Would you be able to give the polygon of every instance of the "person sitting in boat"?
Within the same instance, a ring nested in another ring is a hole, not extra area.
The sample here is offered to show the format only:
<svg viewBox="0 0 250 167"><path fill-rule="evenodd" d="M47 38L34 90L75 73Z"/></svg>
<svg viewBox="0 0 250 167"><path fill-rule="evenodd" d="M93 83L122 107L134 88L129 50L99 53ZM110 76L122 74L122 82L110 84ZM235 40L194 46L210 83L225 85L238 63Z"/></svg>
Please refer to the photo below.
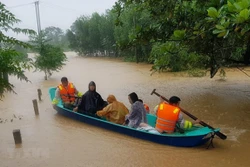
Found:
<svg viewBox="0 0 250 167"><path fill-rule="evenodd" d="M137 100L141 102L142 102L144 106L144 107L146 110L146 111L148 115L150 110L148 105L144 103L142 99Z"/></svg>
<svg viewBox="0 0 250 167"><path fill-rule="evenodd" d="M57 105L61 99L63 104L64 108L73 109L75 106L76 108L78 96L80 98L82 95L82 93L77 90L73 83L69 83L67 77L62 77L61 79L61 83L57 88L55 92L55 97L52 102L53 105Z"/></svg>
<svg viewBox="0 0 250 167"><path fill-rule="evenodd" d="M134 92L133 92L128 95L129 102L131 103L131 110L129 114L126 117L125 125L126 125L133 128L138 128L141 123L147 123L146 113L146 109L144 108L143 103L140 102L136 93Z"/></svg>
<svg viewBox="0 0 250 167"><path fill-rule="evenodd" d="M191 122L183 118L183 114L181 112L179 108L180 102L181 101L179 97L175 96L173 96L169 99L169 103L166 102L162 99L161 98L161 102L158 107L156 114L157 118L155 127L158 132L162 133L164 132L169 133L173 133L177 127L178 128L184 129L186 130L192 128L193 124L195 124L199 123L199 120L194 121L196 122Z"/></svg>
<svg viewBox="0 0 250 167"><path fill-rule="evenodd" d="M98 110L102 110L106 105L107 107L107 102L102 99L101 95L97 92L96 91L96 86L95 82L91 81L89 84L88 89L89 89L82 97L80 102L78 106L74 108L74 111L78 111L80 113L84 113L84 114L96 117L99 117L96 114L96 113Z"/></svg>
<svg viewBox="0 0 250 167"><path fill-rule="evenodd" d="M129 112L129 111L126 106L122 103L116 100L115 96L113 95L109 95L107 99L107 101L109 104L104 108L96 113L97 115L101 117L105 117L108 121L119 124L123 125L125 121L125 117Z"/></svg>

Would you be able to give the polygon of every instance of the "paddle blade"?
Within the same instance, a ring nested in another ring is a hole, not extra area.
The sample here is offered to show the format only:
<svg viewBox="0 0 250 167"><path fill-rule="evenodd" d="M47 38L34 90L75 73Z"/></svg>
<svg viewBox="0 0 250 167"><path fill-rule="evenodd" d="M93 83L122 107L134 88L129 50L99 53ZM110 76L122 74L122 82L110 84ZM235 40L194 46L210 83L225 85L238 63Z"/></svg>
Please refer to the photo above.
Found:
<svg viewBox="0 0 250 167"><path fill-rule="evenodd" d="M227 136L220 132L215 132L215 134L219 137L224 140L227 139Z"/></svg>

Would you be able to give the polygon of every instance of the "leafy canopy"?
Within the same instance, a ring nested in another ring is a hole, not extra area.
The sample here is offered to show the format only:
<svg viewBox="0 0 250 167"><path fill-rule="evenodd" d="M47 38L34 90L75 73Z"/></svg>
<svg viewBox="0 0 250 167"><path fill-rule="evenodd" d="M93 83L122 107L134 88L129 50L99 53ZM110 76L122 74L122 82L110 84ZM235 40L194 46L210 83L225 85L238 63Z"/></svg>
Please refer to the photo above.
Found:
<svg viewBox="0 0 250 167"><path fill-rule="evenodd" d="M15 25L15 24L20 22L11 12L7 10L4 4L0 2L0 99L1 99L6 91L9 91L14 92L14 85L9 82L8 77L10 75L17 77L18 79L28 81L28 78L25 76L24 71L26 69L30 69L31 65L29 59L23 57L23 54L19 52L14 48L18 47L25 48L29 48L30 46L29 44L21 41L9 36L5 35L6 32L11 31L15 33L31 34L35 34L36 33L32 30L26 29L21 29L13 26Z"/></svg>
<svg viewBox="0 0 250 167"><path fill-rule="evenodd" d="M63 52L62 48L58 46L54 46L50 44L47 44L50 39L46 34L44 31L41 31L39 35L35 36L31 36L31 43L33 43L33 47L35 52L37 53L34 64L36 70L43 71L45 74L45 79L46 81L48 77L51 76L54 71L58 71L62 69L63 65L65 65L64 63L67 59L65 54Z"/></svg>

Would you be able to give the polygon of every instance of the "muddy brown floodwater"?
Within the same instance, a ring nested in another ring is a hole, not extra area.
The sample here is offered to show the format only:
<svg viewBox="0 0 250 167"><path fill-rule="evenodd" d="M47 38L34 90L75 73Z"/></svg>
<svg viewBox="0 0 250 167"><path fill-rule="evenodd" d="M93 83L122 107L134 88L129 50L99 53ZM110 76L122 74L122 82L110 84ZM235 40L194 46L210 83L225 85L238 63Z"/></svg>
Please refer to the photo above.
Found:
<svg viewBox="0 0 250 167"><path fill-rule="evenodd" d="M182 73L156 73L151 76L150 65L123 62L119 60L106 58L85 58L79 57L74 53L67 53L68 61L61 71L53 74L49 80L45 81L42 73L25 72L32 83L26 83L10 77L10 81L14 84L17 94L9 93L5 94L5 98L0 103L0 167L66 167L99 167L103 166L114 167L118 166L131 167L171 166L178 167L192 167L196 166L205 167L248 167L250 163L250 132L250 78L243 73L236 69L226 69L227 77L223 82L217 74L212 80L208 76L200 78L189 77ZM229 138L223 141L216 137L214 141L215 148L206 149L206 145L193 148L181 148L162 145L138 139L93 126L58 115L51 105L48 94L48 88L59 85L61 76L67 76L81 92L85 92L91 79L97 83L97 90L105 99L109 94L113 94L129 108L127 95L134 91L149 105L152 112L155 105L159 102L159 98L150 94L154 88L161 94L167 97L174 95L181 97L181 107L185 109L214 127L219 127ZM40 87L43 101L38 103L40 115L36 117L33 110L32 100L37 98L37 91ZM21 129L23 144L15 146L12 133L13 129ZM250 67L244 71L250 75Z"/></svg>

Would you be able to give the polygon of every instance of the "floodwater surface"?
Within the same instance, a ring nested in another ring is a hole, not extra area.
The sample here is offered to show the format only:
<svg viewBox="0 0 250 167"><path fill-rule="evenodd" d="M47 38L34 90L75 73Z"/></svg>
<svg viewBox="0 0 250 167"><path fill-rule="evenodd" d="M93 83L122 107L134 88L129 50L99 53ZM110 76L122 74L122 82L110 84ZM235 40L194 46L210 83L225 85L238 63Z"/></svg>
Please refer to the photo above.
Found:
<svg viewBox="0 0 250 167"><path fill-rule="evenodd" d="M13 77L9 79L14 85L17 94L7 93L0 103L0 167L65 167L100 167L104 166L113 167L121 166L128 167L150 167L157 166L192 167L196 166L203 167L248 167L250 163L250 139L250 78L237 69L226 69L227 75L224 81L217 75L212 79L207 76L200 78L189 77L183 73L155 73L151 76L150 65L123 62L117 59L105 58L88 58L78 57L75 53L69 52L66 64L62 70L53 74L49 80L44 80L44 73L30 71L26 73L31 83L22 82ZM191 148L182 148L162 145L120 134L70 119L60 115L52 108L48 93L48 88L57 86L63 76L68 77L69 81L74 83L78 90L82 92L87 91L88 83L92 80L96 82L98 92L106 99L109 94L114 94L118 100L123 102L129 109L128 94L135 91L142 100L148 104L152 113L154 107L159 103L159 98L154 95L150 95L153 89L162 95L168 98L173 95L179 96L181 100L181 107L212 126L221 128L221 132L228 136L228 140L222 140L215 136L214 143L215 148L206 149L207 145ZM32 100L37 98L37 88L42 90L42 101L38 103L40 115L35 117ZM21 129L22 145L15 145L12 132L15 129ZM244 71L250 75L249 68Z"/></svg>

